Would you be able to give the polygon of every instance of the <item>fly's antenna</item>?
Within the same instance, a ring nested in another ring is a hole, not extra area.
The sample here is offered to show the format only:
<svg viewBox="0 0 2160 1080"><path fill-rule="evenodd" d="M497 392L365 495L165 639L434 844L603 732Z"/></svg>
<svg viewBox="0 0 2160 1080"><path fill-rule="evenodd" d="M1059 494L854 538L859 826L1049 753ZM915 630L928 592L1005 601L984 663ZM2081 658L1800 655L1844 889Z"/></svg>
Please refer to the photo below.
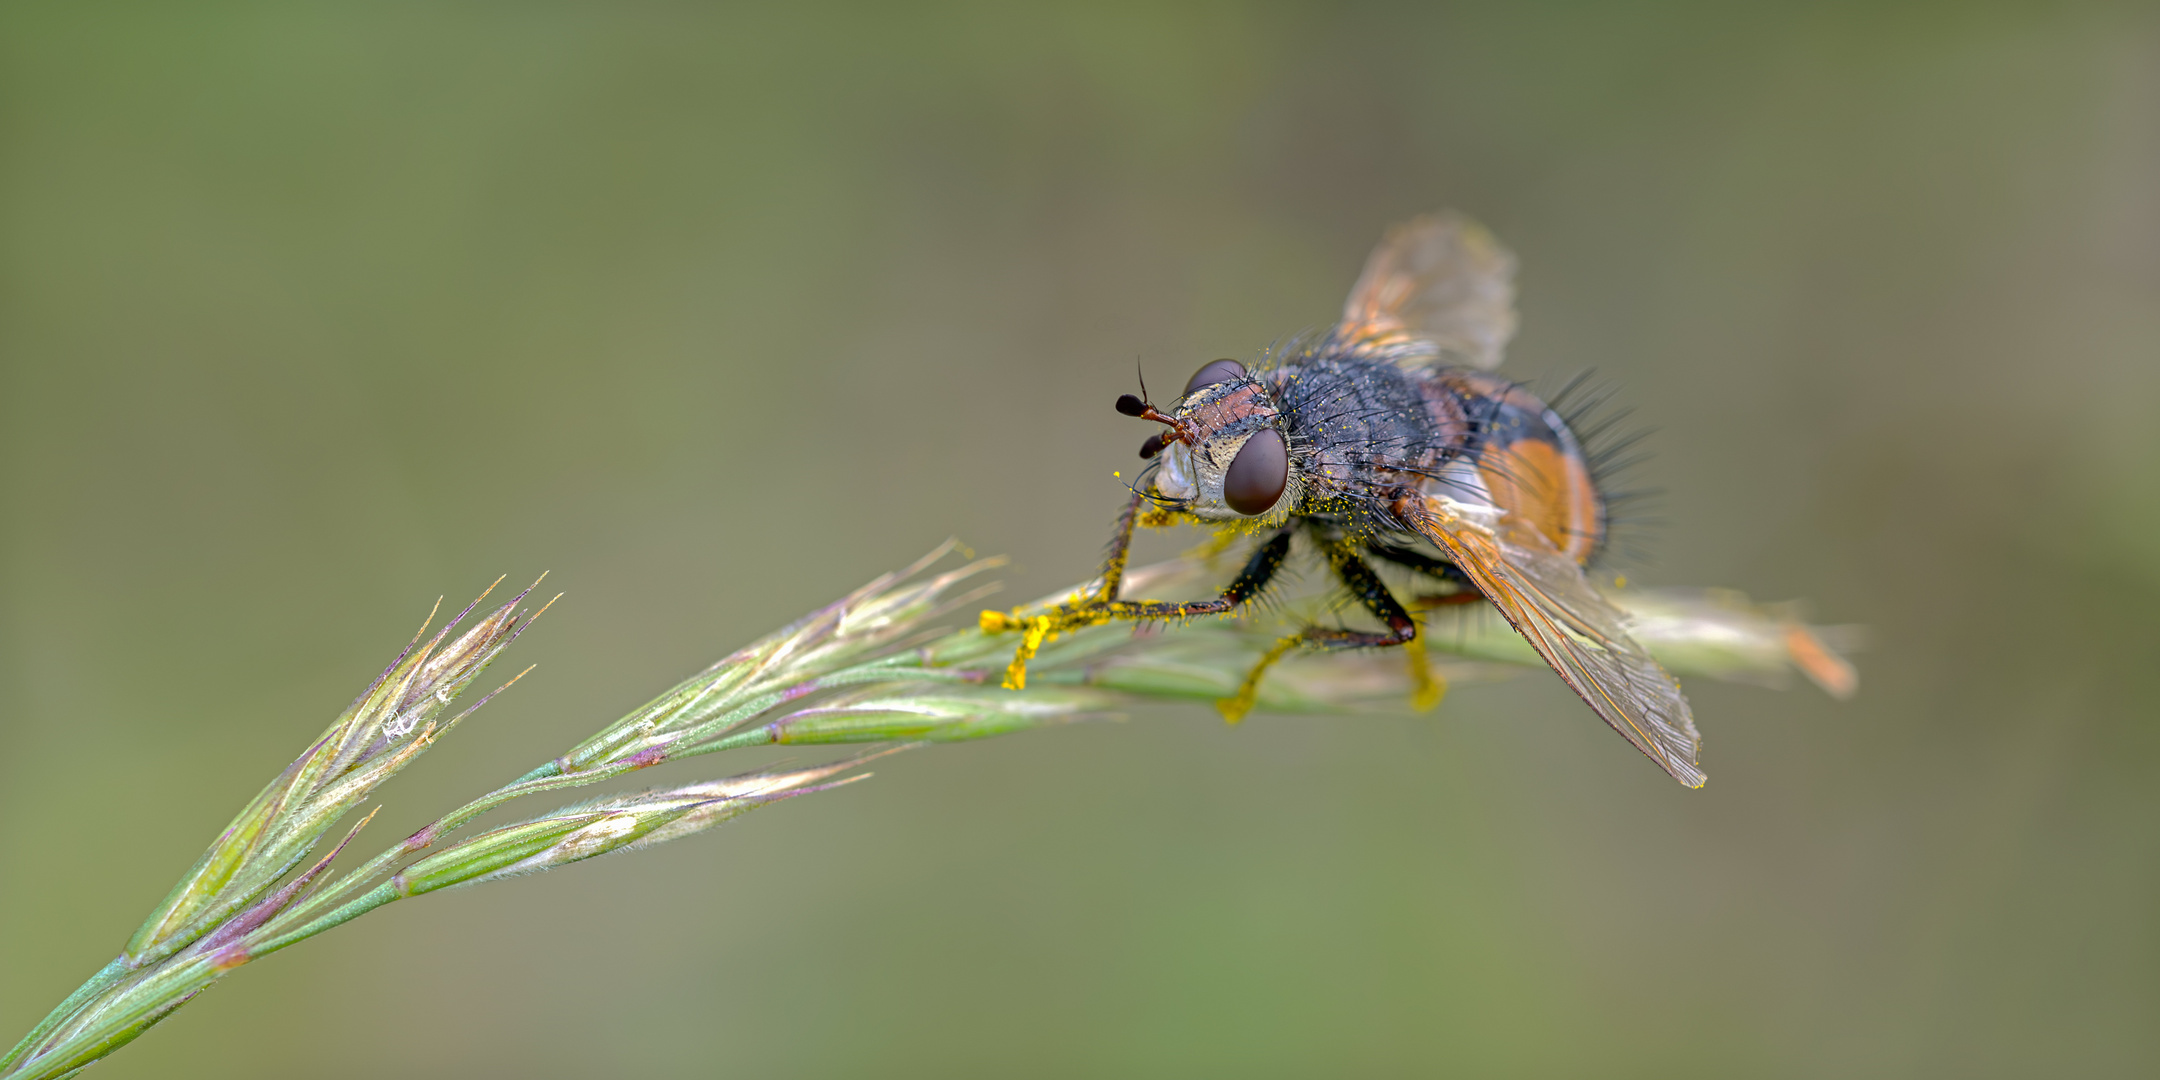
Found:
<svg viewBox="0 0 2160 1080"><path fill-rule="evenodd" d="M1180 441L1185 434L1178 420L1157 410L1154 406L1140 397L1130 394L1123 394L1117 400L1115 406L1118 412L1127 416L1149 420L1169 426L1173 429L1173 433L1165 437L1165 442Z"/></svg>
<svg viewBox="0 0 2160 1080"><path fill-rule="evenodd" d="M1144 459L1152 459L1171 443L1180 442L1192 443L1190 429L1176 418L1162 413L1141 397L1126 393L1118 398L1116 404L1117 411L1128 416L1149 420L1166 425L1171 431L1151 435L1144 443L1139 455Z"/></svg>
<svg viewBox="0 0 2160 1080"><path fill-rule="evenodd" d="M1146 386L1143 365L1140 357L1137 353L1135 359L1136 376L1141 392L1138 397L1127 393L1117 398L1116 407L1121 414L1162 423L1171 428L1170 432L1151 435L1142 445L1139 456L1145 460L1155 459L1170 443L1183 441L1191 444L1190 431L1176 419L1157 410L1151 403L1151 396Z"/></svg>

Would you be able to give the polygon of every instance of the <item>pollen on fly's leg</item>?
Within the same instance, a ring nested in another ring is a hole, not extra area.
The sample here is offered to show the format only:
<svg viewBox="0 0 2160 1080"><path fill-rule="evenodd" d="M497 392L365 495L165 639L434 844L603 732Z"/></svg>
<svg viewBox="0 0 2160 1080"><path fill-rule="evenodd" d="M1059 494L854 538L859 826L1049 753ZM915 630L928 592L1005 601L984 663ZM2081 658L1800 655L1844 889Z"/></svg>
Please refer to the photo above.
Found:
<svg viewBox="0 0 2160 1080"><path fill-rule="evenodd" d="M1120 516L1099 579L1100 583L1093 596L1079 597L1040 615L1022 615L1018 609L1009 613L986 609L979 614L979 626L984 633L1022 632L1024 636L1002 682L1005 689L1024 689L1027 663L1043 645L1062 633L1110 621L1109 606L1116 602L1129 555L1132 533L1140 517L1145 495L1137 489Z"/></svg>
<svg viewBox="0 0 2160 1080"><path fill-rule="evenodd" d="M1024 689L1027 663L1042 646L1063 633L1113 621L1152 622L1231 613L1261 594L1288 556L1293 529L1284 527L1257 547L1238 576L1214 599L1186 602L1121 600L1119 594L1134 527L1140 521L1144 494L1136 493L1121 517L1095 594L1061 604L1040 615L983 611L979 626L987 633L1019 631L1024 635L1002 683L1006 689Z"/></svg>
<svg viewBox="0 0 2160 1080"><path fill-rule="evenodd" d="M1042 646L1063 633L1116 620L1171 619L1228 610L1236 604L1213 601L1190 604L1136 603L1121 601L1119 595L1135 526L1159 527L1169 523L1175 516L1158 511L1141 512L1149 500L1145 487L1136 484L1118 522L1093 595L1077 597L1040 615L984 610L978 622L985 633L1019 632L1024 635L1002 683L1006 689L1024 689L1027 663ZM1187 433L1178 420L1157 410L1142 397L1129 394L1119 397L1115 408L1124 415L1158 421L1170 427L1169 435L1151 436L1140 450L1143 459L1153 459L1167 446L1167 439L1183 439Z"/></svg>
<svg viewBox="0 0 2160 1080"><path fill-rule="evenodd" d="M1247 535L1241 530L1228 526L1216 529L1208 539L1184 552L1186 558L1199 560L1206 563L1211 567L1215 565L1217 559Z"/></svg>

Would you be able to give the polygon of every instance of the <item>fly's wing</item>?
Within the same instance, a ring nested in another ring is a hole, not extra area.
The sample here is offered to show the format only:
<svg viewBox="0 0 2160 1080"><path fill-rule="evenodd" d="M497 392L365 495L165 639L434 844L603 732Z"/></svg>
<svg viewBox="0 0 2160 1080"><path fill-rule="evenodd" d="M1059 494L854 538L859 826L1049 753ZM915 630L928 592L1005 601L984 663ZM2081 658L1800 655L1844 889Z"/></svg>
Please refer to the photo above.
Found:
<svg viewBox="0 0 2160 1080"><path fill-rule="evenodd" d="M1485 527L1451 512L1441 500L1412 500L1405 517L1423 534L1440 546L1581 698L1611 726L1683 784L1699 788L1706 779L1696 762L1700 739L1677 683L1626 631L1625 616L1592 588L1576 563L1554 549L1544 535L1531 528Z"/></svg>
<svg viewBox="0 0 2160 1080"><path fill-rule="evenodd" d="M1514 288L1515 257L1481 226L1454 211L1419 217L1391 228L1370 257L1348 300L1335 336L1358 351L1407 366L1450 364L1489 370L1499 365L1504 347L1515 331Z"/></svg>

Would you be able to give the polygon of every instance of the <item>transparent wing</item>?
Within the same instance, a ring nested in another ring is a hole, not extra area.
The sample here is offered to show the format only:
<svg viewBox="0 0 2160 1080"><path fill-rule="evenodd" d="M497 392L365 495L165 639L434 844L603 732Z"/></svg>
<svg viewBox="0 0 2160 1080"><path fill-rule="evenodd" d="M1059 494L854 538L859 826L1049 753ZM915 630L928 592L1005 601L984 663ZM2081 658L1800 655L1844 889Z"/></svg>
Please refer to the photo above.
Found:
<svg viewBox="0 0 2160 1080"><path fill-rule="evenodd" d="M1495 369L1516 327L1513 280L1516 259L1484 227L1452 210L1394 225L1374 250L1347 301L1337 336L1362 352L1376 354L1406 366L1440 363Z"/></svg>
<svg viewBox="0 0 2160 1080"><path fill-rule="evenodd" d="M1626 631L1625 616L1592 588L1576 563L1554 549L1544 535L1531 528L1484 527L1455 514L1442 500L1424 500L1407 515L1423 534L1440 546L1581 698L1611 726L1683 784L1700 788L1706 777L1696 764L1700 740L1679 685Z"/></svg>

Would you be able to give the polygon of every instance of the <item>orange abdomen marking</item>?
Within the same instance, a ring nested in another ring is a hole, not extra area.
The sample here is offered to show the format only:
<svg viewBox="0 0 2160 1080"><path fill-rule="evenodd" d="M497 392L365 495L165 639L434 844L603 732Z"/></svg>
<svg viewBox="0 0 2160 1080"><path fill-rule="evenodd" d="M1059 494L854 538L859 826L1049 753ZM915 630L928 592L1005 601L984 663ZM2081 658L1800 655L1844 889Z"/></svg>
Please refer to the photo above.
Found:
<svg viewBox="0 0 2160 1080"><path fill-rule="evenodd" d="M1508 512L1509 520L1529 523L1552 542L1556 549L1581 564L1597 550L1601 537L1600 499L1582 457L1542 438L1522 438L1510 443L1504 448L1486 447L1478 466L1496 507Z"/></svg>

